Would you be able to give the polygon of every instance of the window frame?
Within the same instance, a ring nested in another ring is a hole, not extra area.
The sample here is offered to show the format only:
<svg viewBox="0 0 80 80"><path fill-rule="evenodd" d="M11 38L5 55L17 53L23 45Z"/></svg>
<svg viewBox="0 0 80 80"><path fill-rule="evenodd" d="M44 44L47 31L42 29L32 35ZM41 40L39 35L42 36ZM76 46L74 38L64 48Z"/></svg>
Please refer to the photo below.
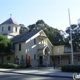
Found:
<svg viewBox="0 0 80 80"><path fill-rule="evenodd" d="M21 43L19 43L19 51L21 51Z"/></svg>
<svg viewBox="0 0 80 80"><path fill-rule="evenodd" d="M8 31L12 30L11 29L10 25L9 27L8 25Z"/></svg>
<svg viewBox="0 0 80 80"><path fill-rule="evenodd" d="M36 37L34 40L34 44L36 44Z"/></svg>
<svg viewBox="0 0 80 80"><path fill-rule="evenodd" d="M36 54L34 54L34 59L36 59Z"/></svg>
<svg viewBox="0 0 80 80"><path fill-rule="evenodd" d="M17 26L15 29L16 33L17 31Z"/></svg>
<svg viewBox="0 0 80 80"><path fill-rule="evenodd" d="M2 27L2 31L4 31L4 27Z"/></svg>
<svg viewBox="0 0 80 80"><path fill-rule="evenodd" d="M7 56L7 61L10 61L10 56Z"/></svg>

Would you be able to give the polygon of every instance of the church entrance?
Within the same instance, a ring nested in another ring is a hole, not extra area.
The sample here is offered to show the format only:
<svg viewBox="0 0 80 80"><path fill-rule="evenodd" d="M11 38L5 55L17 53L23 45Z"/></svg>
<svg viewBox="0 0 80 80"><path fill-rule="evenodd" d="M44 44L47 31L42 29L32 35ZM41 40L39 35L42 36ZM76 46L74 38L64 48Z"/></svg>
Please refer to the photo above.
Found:
<svg viewBox="0 0 80 80"><path fill-rule="evenodd" d="M29 67L31 66L31 59L30 54L27 54L26 57L26 66Z"/></svg>
<svg viewBox="0 0 80 80"><path fill-rule="evenodd" d="M43 65L43 56L39 56L39 64L42 65Z"/></svg>

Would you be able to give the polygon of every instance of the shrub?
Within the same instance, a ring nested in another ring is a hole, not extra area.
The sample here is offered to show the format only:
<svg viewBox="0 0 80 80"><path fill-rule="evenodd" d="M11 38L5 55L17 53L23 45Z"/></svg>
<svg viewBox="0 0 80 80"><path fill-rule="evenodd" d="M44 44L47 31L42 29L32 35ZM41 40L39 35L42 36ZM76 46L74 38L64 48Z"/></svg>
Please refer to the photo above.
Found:
<svg viewBox="0 0 80 80"><path fill-rule="evenodd" d="M80 65L63 65L61 68L62 71L65 72L80 72Z"/></svg>
<svg viewBox="0 0 80 80"><path fill-rule="evenodd" d="M24 68L24 66L21 66L17 64L11 63L2 63L4 64L0 64L0 68Z"/></svg>

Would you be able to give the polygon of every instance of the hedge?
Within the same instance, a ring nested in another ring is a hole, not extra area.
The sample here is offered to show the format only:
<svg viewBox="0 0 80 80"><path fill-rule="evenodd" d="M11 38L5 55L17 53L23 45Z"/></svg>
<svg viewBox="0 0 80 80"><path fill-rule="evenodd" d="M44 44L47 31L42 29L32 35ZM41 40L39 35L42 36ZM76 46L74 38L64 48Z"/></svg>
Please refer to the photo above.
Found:
<svg viewBox="0 0 80 80"><path fill-rule="evenodd" d="M80 72L80 65L63 65L62 67L61 65L61 70L64 72Z"/></svg>
<svg viewBox="0 0 80 80"><path fill-rule="evenodd" d="M4 64L0 64L0 68L26 68L23 66L21 66L17 64L11 63L2 63Z"/></svg>

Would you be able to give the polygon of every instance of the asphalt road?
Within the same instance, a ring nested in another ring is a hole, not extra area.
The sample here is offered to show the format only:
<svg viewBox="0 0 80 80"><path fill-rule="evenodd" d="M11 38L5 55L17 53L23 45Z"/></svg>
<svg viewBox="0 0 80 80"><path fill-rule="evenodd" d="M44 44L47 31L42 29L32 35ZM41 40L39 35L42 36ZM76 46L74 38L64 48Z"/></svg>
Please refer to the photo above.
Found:
<svg viewBox="0 0 80 80"><path fill-rule="evenodd" d="M6 73L0 72L0 80L74 80L70 78L61 78L53 77L49 77L37 76L28 75L20 74L10 73Z"/></svg>

